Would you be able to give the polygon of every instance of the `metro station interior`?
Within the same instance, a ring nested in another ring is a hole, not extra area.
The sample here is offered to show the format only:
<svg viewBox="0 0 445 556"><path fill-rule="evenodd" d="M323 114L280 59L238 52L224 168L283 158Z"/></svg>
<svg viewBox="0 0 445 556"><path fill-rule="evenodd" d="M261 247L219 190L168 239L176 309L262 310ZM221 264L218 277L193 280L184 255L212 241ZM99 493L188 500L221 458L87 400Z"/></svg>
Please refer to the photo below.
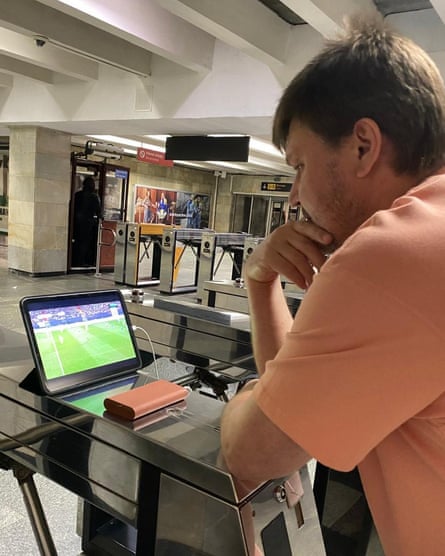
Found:
<svg viewBox="0 0 445 556"><path fill-rule="evenodd" d="M285 502L284 483L276 481L243 498L237 492L228 472L218 467L218 419L225 403L256 373L251 344L247 296L243 283L243 266L255 247L278 226L302 216L287 200L295 173L270 141L274 108L287 82L321 49L322 41L340 29L344 17L359 10L378 10L391 24L425 48L445 75L445 0L347 0L340 2L273 0L126 0L2 0L0 14L0 408L2 424L0 428L0 556L62 555L253 556L259 544L265 556L379 556L383 554L357 474L336 474L313 461L299 473L304 495L294 506ZM147 373L190 388L187 406L137 430L103 417L103 393L98 408L73 409L68 401L41 394L33 382L31 357L20 307L23 297L119 290ZM101 208L89 233L86 258L80 256L81 235L76 227L76 196L91 177ZM291 314L296 313L305 291L284 279L282 284ZM171 152L175 140L186 137L188 149ZM161 368L152 369L157 356ZM277 534L286 540L276 545Z"/></svg>

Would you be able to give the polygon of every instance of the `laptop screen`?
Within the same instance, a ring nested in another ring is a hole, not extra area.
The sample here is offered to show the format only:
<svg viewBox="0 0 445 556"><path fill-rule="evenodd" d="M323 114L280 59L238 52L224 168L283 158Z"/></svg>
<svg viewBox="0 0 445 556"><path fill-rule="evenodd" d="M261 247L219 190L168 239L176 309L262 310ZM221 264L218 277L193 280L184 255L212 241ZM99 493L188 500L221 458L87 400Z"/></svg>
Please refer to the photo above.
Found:
<svg viewBox="0 0 445 556"><path fill-rule="evenodd" d="M27 297L21 300L20 306L40 382L45 394L59 394L71 391L136 370L141 367L141 360L123 297L119 290L107 290Z"/></svg>

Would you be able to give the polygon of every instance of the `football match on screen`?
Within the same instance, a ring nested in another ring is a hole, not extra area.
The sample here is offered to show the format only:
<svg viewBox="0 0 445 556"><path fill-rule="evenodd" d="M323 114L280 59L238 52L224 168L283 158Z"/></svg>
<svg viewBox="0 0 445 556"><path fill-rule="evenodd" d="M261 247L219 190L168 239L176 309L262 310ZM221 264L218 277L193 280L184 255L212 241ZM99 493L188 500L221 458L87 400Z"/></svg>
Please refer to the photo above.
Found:
<svg viewBox="0 0 445 556"><path fill-rule="evenodd" d="M42 362L46 375L49 379L103 366L113 362L125 360L134 356L134 350L126 320L119 303L95 303L87 305L70 306L53 310L49 309L32 311L31 319Z"/></svg>

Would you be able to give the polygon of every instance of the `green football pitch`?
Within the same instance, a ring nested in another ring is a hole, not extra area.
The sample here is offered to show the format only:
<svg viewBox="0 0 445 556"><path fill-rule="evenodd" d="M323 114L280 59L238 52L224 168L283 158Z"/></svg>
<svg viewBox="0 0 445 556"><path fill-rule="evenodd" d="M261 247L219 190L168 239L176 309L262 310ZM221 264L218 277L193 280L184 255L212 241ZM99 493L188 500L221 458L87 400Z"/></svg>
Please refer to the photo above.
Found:
<svg viewBox="0 0 445 556"><path fill-rule="evenodd" d="M134 349L129 335L125 318L118 318L97 324L85 322L64 327L36 331L36 338L47 378L53 378L78 372L82 370L99 367L113 361L120 361L134 357Z"/></svg>

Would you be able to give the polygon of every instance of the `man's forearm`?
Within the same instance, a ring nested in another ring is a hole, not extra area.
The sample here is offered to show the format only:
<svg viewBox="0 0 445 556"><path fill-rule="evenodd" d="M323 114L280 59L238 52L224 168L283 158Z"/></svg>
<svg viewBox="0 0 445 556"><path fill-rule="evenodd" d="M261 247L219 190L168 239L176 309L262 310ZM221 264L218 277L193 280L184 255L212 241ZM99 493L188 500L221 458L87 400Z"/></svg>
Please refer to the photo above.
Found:
<svg viewBox="0 0 445 556"><path fill-rule="evenodd" d="M226 406L223 413L221 423L221 458L238 481L240 486L246 491L251 490L266 480L290 475L307 462L311 457L284 433L271 422L259 408L254 399L253 390L258 380L250 382L237 394L230 401Z"/></svg>
<svg viewBox="0 0 445 556"><path fill-rule="evenodd" d="M251 320L251 338L257 370L260 375L264 372L266 362L274 358L281 346L287 333L291 328L293 320L287 305L280 282L279 276L274 282L259 282L247 278L246 283L248 291L249 309Z"/></svg>

